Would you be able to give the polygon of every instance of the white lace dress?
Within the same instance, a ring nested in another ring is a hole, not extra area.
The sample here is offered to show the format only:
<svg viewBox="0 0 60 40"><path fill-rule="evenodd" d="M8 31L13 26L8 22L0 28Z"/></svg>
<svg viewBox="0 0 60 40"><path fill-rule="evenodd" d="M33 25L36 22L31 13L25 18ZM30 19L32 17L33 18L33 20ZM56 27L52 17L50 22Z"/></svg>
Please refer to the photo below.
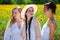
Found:
<svg viewBox="0 0 60 40"><path fill-rule="evenodd" d="M23 40L21 36L21 34L23 26L24 23L22 21L21 26L20 30L17 25L17 23L14 23L12 26L11 30L7 28L6 29L4 36L4 40Z"/></svg>

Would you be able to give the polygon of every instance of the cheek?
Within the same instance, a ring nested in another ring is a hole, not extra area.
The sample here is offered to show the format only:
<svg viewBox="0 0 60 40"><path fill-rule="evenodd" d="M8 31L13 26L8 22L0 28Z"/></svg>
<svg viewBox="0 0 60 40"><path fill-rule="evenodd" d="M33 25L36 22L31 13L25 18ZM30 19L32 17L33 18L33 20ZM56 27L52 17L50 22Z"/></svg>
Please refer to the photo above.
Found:
<svg viewBox="0 0 60 40"><path fill-rule="evenodd" d="M30 15L30 12L25 13L28 15Z"/></svg>
<svg viewBox="0 0 60 40"><path fill-rule="evenodd" d="M48 13L46 12L43 13L46 15L48 15Z"/></svg>
<svg viewBox="0 0 60 40"><path fill-rule="evenodd" d="M18 15L21 16L21 14Z"/></svg>
<svg viewBox="0 0 60 40"><path fill-rule="evenodd" d="M14 16L16 19L18 16L17 12Z"/></svg>
<svg viewBox="0 0 60 40"><path fill-rule="evenodd" d="M47 10L48 11L45 7L44 9L44 14L47 14Z"/></svg>
<svg viewBox="0 0 60 40"><path fill-rule="evenodd" d="M44 15L45 14L48 12L44 11Z"/></svg>
<svg viewBox="0 0 60 40"><path fill-rule="evenodd" d="M50 15L49 12L46 12L46 16L49 16Z"/></svg>
<svg viewBox="0 0 60 40"><path fill-rule="evenodd" d="M30 12L27 12L27 14L30 14Z"/></svg>
<svg viewBox="0 0 60 40"><path fill-rule="evenodd" d="M44 14L46 14L46 10L44 8L43 12L44 10Z"/></svg>
<svg viewBox="0 0 60 40"><path fill-rule="evenodd" d="M29 15L33 15L35 13L33 12L29 12Z"/></svg>
<svg viewBox="0 0 60 40"><path fill-rule="evenodd" d="M21 16L19 12L18 16L20 19Z"/></svg>
<svg viewBox="0 0 60 40"><path fill-rule="evenodd" d="M48 10L44 10L44 14L47 15L48 14Z"/></svg>
<svg viewBox="0 0 60 40"><path fill-rule="evenodd" d="M12 14L13 17L15 17L15 14Z"/></svg>
<svg viewBox="0 0 60 40"><path fill-rule="evenodd" d="M15 15L16 15L16 17L20 15L17 11Z"/></svg>

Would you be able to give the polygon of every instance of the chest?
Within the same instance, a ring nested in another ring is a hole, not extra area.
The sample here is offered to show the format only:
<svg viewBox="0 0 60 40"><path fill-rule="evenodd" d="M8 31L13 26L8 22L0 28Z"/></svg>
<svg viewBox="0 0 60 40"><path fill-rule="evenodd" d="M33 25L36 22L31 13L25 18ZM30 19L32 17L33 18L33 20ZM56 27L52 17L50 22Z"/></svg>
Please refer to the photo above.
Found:
<svg viewBox="0 0 60 40"><path fill-rule="evenodd" d="M19 28L18 27L16 24L12 26L12 28L11 33L14 34L20 34L22 30L23 29Z"/></svg>

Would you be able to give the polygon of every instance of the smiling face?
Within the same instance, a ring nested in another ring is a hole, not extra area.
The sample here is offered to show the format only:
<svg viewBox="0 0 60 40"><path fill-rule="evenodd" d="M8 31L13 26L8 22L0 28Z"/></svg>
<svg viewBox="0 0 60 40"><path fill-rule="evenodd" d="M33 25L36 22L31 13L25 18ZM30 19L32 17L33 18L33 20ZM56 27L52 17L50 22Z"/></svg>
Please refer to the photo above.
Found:
<svg viewBox="0 0 60 40"><path fill-rule="evenodd" d="M21 16L19 11L17 10L19 9L13 9L12 12L12 17L15 19L21 18L19 17Z"/></svg>
<svg viewBox="0 0 60 40"><path fill-rule="evenodd" d="M27 16L32 17L34 14L34 9L31 7L27 9L26 14Z"/></svg>

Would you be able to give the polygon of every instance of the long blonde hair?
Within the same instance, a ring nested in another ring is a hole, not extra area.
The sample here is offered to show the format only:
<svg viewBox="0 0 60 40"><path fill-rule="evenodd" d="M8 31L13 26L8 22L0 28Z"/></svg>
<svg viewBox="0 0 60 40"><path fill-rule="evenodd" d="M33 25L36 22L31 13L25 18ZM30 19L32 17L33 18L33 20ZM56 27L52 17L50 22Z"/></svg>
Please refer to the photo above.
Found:
<svg viewBox="0 0 60 40"><path fill-rule="evenodd" d="M13 25L16 21L16 19L13 19L15 18L11 16L10 20L8 21L7 28L11 28L12 27L12 23ZM21 13L22 9L20 7L16 7L12 9L12 11L16 9L18 9L19 13Z"/></svg>

